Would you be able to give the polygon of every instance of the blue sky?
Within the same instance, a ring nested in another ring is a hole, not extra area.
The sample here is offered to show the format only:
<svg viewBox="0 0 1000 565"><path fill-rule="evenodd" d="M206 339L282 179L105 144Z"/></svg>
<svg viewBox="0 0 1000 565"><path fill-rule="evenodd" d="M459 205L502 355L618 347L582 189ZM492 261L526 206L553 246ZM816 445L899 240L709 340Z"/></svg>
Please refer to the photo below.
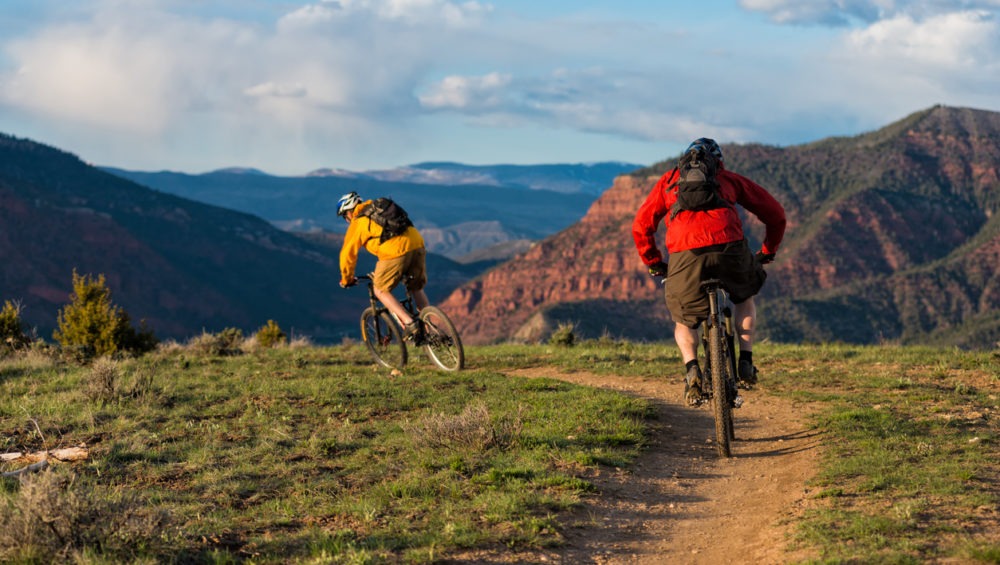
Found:
<svg viewBox="0 0 1000 565"><path fill-rule="evenodd" d="M69 150L91 163L141 170L172 170L196 173L232 166L255 167L274 174L295 175L324 167L369 171L436 159L476 164L572 163L611 160L650 164L675 155L694 137L711 136L722 142L759 142L783 146L869 131L937 103L1000 111L1000 0L702 0L698 2L545 0L5 0L0 15L0 131Z"/></svg>

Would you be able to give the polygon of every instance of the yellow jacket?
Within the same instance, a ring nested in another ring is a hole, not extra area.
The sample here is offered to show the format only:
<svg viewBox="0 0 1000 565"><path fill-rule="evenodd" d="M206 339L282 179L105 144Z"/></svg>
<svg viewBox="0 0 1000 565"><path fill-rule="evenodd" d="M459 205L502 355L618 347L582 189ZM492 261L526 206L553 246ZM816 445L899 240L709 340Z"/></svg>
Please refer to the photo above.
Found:
<svg viewBox="0 0 1000 565"><path fill-rule="evenodd" d="M369 217L363 217L358 213L365 207L371 205L372 201L368 200L357 205L354 212L354 216L348 227L340 255L340 264L342 283L346 283L349 279L354 278L359 250L363 246L380 260L399 257L413 250L425 247L423 239L416 228L411 226L402 235L391 238L381 245L379 241L383 229Z"/></svg>

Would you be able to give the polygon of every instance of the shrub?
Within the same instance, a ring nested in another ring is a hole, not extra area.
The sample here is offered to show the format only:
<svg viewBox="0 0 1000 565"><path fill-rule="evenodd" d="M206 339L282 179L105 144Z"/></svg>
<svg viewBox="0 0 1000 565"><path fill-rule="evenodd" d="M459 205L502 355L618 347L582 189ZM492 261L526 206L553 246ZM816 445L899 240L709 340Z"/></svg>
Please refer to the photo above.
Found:
<svg viewBox="0 0 1000 565"><path fill-rule="evenodd" d="M575 328L575 324L571 323L561 323L558 327L551 335L548 341L549 345L565 346L567 347L572 346L576 343Z"/></svg>
<svg viewBox="0 0 1000 565"><path fill-rule="evenodd" d="M121 491L111 492L88 485L70 473L47 470L22 477L19 491L5 501L0 501L0 561L33 563L54 562L86 562L84 555L103 557L96 562L133 562L142 554L155 553L161 544L163 529L169 525L169 518L165 513L148 511L133 494Z"/></svg>
<svg viewBox="0 0 1000 565"><path fill-rule="evenodd" d="M255 337L259 346L265 348L269 348L286 343L288 339L286 335L274 320L268 320L267 324L258 330Z"/></svg>
<svg viewBox="0 0 1000 565"><path fill-rule="evenodd" d="M26 348L32 342L26 333L20 316L21 306L6 300L2 310L0 310L0 349L4 353L8 353Z"/></svg>
<svg viewBox="0 0 1000 565"><path fill-rule="evenodd" d="M73 276L73 291L70 304L66 305L58 314L58 326L52 337L64 348L75 351L80 359L84 360L99 356L127 353L141 354L153 350L157 342L151 331L142 326L138 331L132 326L128 313L113 304L103 274L94 279L91 275L79 275L74 269Z"/></svg>
<svg viewBox="0 0 1000 565"><path fill-rule="evenodd" d="M86 379L86 395L92 400L97 400L107 402L116 398L120 384L121 376L117 362L107 357L101 357L92 364Z"/></svg>
<svg viewBox="0 0 1000 565"><path fill-rule="evenodd" d="M233 356L241 354L244 338L242 330L238 328L229 327L216 334L206 332L189 340L188 346L193 352L204 355L215 356Z"/></svg>
<svg viewBox="0 0 1000 565"><path fill-rule="evenodd" d="M147 402L154 397L154 368L146 366L133 366L129 369L110 357L102 357L95 360L92 364L85 380L85 393L90 400L103 403L121 402L125 400L131 400L143 403Z"/></svg>
<svg viewBox="0 0 1000 565"><path fill-rule="evenodd" d="M517 413L494 419L483 401L475 401L465 407L460 414L451 416L443 414L431 415L409 426L408 430L419 445L436 449L443 449L467 454L485 451L496 448L502 450L509 448L519 440L524 426L520 408Z"/></svg>

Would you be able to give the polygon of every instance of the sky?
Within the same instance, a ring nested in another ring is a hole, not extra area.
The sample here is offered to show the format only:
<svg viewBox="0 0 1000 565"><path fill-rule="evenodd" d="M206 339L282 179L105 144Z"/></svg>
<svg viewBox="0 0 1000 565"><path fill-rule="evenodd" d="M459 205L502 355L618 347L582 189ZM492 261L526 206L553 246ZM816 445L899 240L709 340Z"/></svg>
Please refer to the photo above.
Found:
<svg viewBox="0 0 1000 565"><path fill-rule="evenodd" d="M319 168L378 170L428 161L452 161L470 164L537 164L612 161L651 164L677 155L691 140L705 135L724 143L759 143L787 146L871 131L936 104L1000 111L1000 0L613 0L0 0L0 132L64 149L93 164L136 170L199 173L230 167L249 167L280 175L300 175Z"/></svg>

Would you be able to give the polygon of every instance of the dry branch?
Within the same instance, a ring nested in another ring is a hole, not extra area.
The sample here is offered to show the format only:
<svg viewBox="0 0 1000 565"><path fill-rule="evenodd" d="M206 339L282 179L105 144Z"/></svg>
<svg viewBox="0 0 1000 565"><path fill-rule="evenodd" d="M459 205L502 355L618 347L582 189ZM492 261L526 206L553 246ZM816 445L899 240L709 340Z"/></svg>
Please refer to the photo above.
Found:
<svg viewBox="0 0 1000 565"><path fill-rule="evenodd" d="M25 453L15 452L2 455L3 460L8 461L23 460L33 462L45 460L50 458L62 461L73 461L87 459L89 455L89 451L83 446L72 447L50 450L46 450L29 453Z"/></svg>
<svg viewBox="0 0 1000 565"><path fill-rule="evenodd" d="M48 460L43 460L29 465L18 470L2 473L0 476L5 477L16 477L27 473L39 471L47 467L48 465Z"/></svg>

